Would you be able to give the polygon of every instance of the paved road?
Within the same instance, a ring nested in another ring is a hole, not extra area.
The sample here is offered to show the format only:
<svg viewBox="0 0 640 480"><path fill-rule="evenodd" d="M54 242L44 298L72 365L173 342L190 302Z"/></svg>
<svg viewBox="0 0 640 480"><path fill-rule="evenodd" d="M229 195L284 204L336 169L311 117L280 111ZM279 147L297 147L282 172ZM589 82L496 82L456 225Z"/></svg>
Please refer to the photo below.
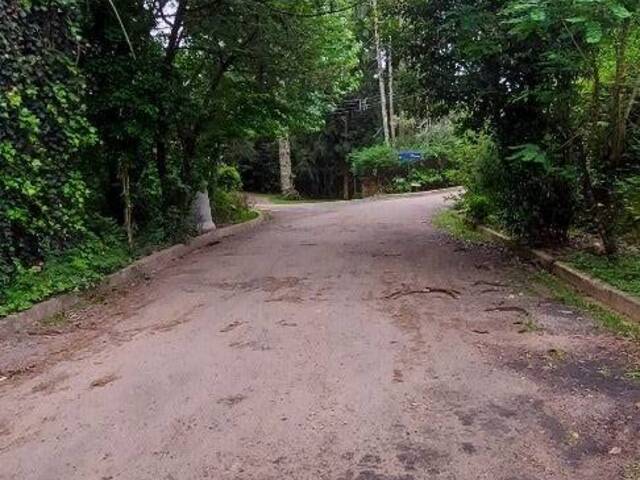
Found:
<svg viewBox="0 0 640 480"><path fill-rule="evenodd" d="M397 199L283 208L258 230L229 239L187 257L154 278L72 315L72 324L0 341L1 368L25 372L0 383L0 479L247 480L420 480L557 480L621 479L640 458L640 388L623 376L633 346L596 330L589 320L531 290L527 269L496 248L466 246L433 229L430 219L445 204L442 194Z"/></svg>

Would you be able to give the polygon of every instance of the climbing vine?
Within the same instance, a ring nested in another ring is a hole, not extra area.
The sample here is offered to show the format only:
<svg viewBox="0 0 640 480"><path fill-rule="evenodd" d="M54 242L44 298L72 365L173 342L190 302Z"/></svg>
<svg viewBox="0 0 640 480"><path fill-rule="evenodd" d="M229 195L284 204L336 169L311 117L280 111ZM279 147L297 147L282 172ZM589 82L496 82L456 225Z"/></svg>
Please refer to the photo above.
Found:
<svg viewBox="0 0 640 480"><path fill-rule="evenodd" d="M95 134L86 119L82 99L84 84L75 62L82 46L77 31L79 19L75 0L0 0L3 18L0 24L0 166L0 288L5 284L12 272L22 267L20 262L32 262L42 258L47 252L61 248L82 237L85 227L86 186L77 169L78 152L95 142Z"/></svg>

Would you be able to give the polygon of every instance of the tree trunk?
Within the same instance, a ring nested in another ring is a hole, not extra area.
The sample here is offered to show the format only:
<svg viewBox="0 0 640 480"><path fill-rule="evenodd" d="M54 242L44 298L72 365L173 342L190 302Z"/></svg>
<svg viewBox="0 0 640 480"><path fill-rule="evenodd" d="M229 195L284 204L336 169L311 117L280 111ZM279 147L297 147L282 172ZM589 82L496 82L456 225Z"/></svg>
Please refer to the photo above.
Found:
<svg viewBox="0 0 640 480"><path fill-rule="evenodd" d="M612 90L612 95L613 99L611 117L613 128L611 143L610 160L610 167L613 169L619 166L623 157L626 137L626 108L624 100L626 96L628 67L627 62L627 50L630 25L628 21L621 34L616 47L616 61L614 83Z"/></svg>
<svg viewBox="0 0 640 480"><path fill-rule="evenodd" d="M390 145L389 123L388 118L384 72L384 59L380 44L379 24L377 0L371 0L371 4L373 19L375 47L376 47L377 67L378 80L380 93L380 99L382 123L385 144Z"/></svg>
<svg viewBox="0 0 640 480"><path fill-rule="evenodd" d="M350 186L350 176L348 170L349 169L345 169L343 176L343 200L349 200L350 198L350 192L349 190Z"/></svg>
<svg viewBox="0 0 640 480"><path fill-rule="evenodd" d="M170 201L168 193L167 177L168 171L168 143L166 138L169 134L169 123L167 119L167 113L162 95L158 94L158 117L157 128L155 136L156 164L160 181L163 200L165 207L169 205ZM181 39L181 34L185 18L188 0L179 0L177 5L175 14L168 40L162 65L160 69L160 73L163 83L170 84L173 73L173 65Z"/></svg>
<svg viewBox="0 0 640 480"><path fill-rule="evenodd" d="M388 68L389 76L388 80L389 86L389 126L390 140L392 145L395 144L396 134L396 120L395 116L394 95L394 77L393 62L391 44L389 39L388 50Z"/></svg>
<svg viewBox="0 0 640 480"><path fill-rule="evenodd" d="M198 233L203 233L217 229L213 221L210 200L206 187L203 191L198 191L193 199L192 208L193 219L195 227Z"/></svg>
<svg viewBox="0 0 640 480"><path fill-rule="evenodd" d="M120 167L120 171L119 174L121 182L123 205L123 221L127 237L129 248L133 248L133 208L131 196L129 168L128 165L123 163Z"/></svg>
<svg viewBox="0 0 640 480"><path fill-rule="evenodd" d="M284 196L297 196L297 192L295 189L293 182L293 177L291 159L291 154L290 141L288 135L286 135L278 139L279 149L280 184L281 192Z"/></svg>

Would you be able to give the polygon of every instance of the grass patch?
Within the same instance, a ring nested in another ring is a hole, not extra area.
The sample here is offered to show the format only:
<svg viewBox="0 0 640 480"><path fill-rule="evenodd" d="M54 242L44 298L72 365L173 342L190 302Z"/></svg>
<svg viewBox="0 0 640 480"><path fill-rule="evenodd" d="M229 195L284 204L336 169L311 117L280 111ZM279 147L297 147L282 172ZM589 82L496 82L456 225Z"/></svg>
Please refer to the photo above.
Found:
<svg viewBox="0 0 640 480"><path fill-rule="evenodd" d="M640 325L629 320L615 313L610 311L599 304L583 296L576 292L554 276L546 272L541 271L534 274L534 278L535 284L541 286L557 300L569 306L588 313L601 325L607 329L625 337L640 341Z"/></svg>
<svg viewBox="0 0 640 480"><path fill-rule="evenodd" d="M232 223L235 224L244 223L255 219L259 217L259 212L255 210L247 209L248 210L243 210L237 214L234 218Z"/></svg>
<svg viewBox="0 0 640 480"><path fill-rule="evenodd" d="M475 243L488 243L489 241L484 234L470 225L456 210L450 209L446 209L435 215L432 222L435 227L448 233L455 238L468 242Z"/></svg>
<svg viewBox="0 0 640 480"><path fill-rule="evenodd" d="M640 297L640 254L622 254L613 258L583 252L579 252L571 255L566 259L569 264L627 293Z"/></svg>
<svg viewBox="0 0 640 480"><path fill-rule="evenodd" d="M13 313L25 310L37 303L57 294L83 290L95 285L107 275L130 263L132 259L124 238L120 235L113 234L101 238L96 236L91 237L81 245L59 254L48 257L41 265L28 268L20 268L4 292L0 292L0 317Z"/></svg>

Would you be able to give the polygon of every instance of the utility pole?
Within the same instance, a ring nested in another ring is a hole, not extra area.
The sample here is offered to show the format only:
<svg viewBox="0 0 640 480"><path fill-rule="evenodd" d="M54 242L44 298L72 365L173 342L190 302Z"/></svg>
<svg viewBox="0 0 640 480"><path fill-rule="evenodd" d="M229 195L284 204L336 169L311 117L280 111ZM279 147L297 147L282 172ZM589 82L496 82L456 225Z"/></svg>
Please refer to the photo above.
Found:
<svg viewBox="0 0 640 480"><path fill-rule="evenodd" d="M381 49L379 28L378 7L377 0L371 0L371 4L374 28L374 35L377 63L377 69L380 94L380 100L382 120L385 144L390 145L389 121L387 109L386 94L384 75L384 61L383 54Z"/></svg>
<svg viewBox="0 0 640 480"><path fill-rule="evenodd" d="M396 121L394 107L394 77L393 62L392 53L391 38L389 38L388 49L388 66L389 76L388 80L389 84L389 122L390 120L389 128L391 143L393 145L395 144L396 134Z"/></svg>

